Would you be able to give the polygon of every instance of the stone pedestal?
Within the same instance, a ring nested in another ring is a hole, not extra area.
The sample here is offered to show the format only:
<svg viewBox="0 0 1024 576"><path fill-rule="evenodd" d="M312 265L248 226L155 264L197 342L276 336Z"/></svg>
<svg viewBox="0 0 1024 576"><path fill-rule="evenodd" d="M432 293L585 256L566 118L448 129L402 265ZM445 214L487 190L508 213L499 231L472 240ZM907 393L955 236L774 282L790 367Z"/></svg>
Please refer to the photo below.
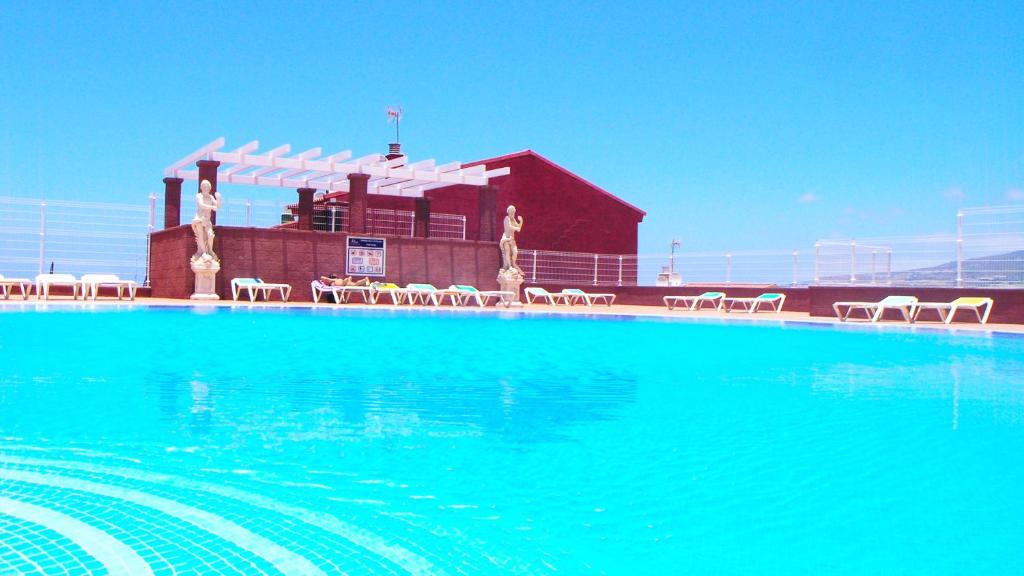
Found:
<svg viewBox="0 0 1024 576"><path fill-rule="evenodd" d="M499 271L497 278L500 290L514 293L510 306L522 306L520 299L520 288L524 280L522 273L514 268Z"/></svg>
<svg viewBox="0 0 1024 576"><path fill-rule="evenodd" d="M191 261L191 268L195 275L195 288L194 292L191 296L191 300L219 300L219 296L216 293L216 276L220 269L219 261L210 258L207 256Z"/></svg>

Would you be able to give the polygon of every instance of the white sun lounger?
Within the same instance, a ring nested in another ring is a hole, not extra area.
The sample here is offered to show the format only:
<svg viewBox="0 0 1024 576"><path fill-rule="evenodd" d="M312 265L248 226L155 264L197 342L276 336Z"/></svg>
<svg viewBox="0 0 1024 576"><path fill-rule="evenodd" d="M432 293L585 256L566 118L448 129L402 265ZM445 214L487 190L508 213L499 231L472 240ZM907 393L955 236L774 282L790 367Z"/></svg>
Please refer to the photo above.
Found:
<svg viewBox="0 0 1024 576"><path fill-rule="evenodd" d="M663 300L669 310L673 310L677 307L684 307L689 310L694 310L703 309L705 303L710 303L714 309L721 310L725 296L724 292L706 292L699 295L679 296L664 296Z"/></svg>
<svg viewBox="0 0 1024 576"><path fill-rule="evenodd" d="M18 287L24 300L27 300L33 283L32 280L25 278L6 278L0 274L0 290L5 300L8 299L13 288Z"/></svg>
<svg viewBox="0 0 1024 576"><path fill-rule="evenodd" d="M832 307L839 321L847 321L854 310L861 310L865 312L865 317L872 322L877 322L882 316L885 310L890 309L898 310L907 322L911 322L915 314L918 301L916 297L911 296L891 295L878 302L861 302L849 301L835 302ZM846 307L846 313L842 315L842 308Z"/></svg>
<svg viewBox="0 0 1024 576"><path fill-rule="evenodd" d="M616 295L612 293L589 293L577 288L564 289L560 292L568 297L570 305L576 304L582 301L588 306L592 306L595 302L599 303L603 303L610 307L614 301Z"/></svg>
<svg viewBox="0 0 1024 576"><path fill-rule="evenodd" d="M375 282L371 284L372 292L372 299L374 303L379 302L381 297L385 295L389 296L393 305L400 305L406 302L407 298L412 304L413 295L411 290L400 287L393 283L385 283Z"/></svg>
<svg viewBox="0 0 1024 576"><path fill-rule="evenodd" d="M348 303L353 294L359 294L365 304L373 303L373 290L371 286L338 286L325 284L319 280L312 280L311 287L314 303L319 303L320 299L324 293L330 293L337 304Z"/></svg>
<svg viewBox="0 0 1024 576"><path fill-rule="evenodd" d="M51 287L68 287L72 289L72 298L77 299L82 282L70 274L40 274L36 276L35 284L37 297L48 300Z"/></svg>
<svg viewBox="0 0 1024 576"><path fill-rule="evenodd" d="M83 300L91 297L94 301L98 296L99 289L103 287L108 287L115 288L117 292L117 299L121 300L126 291L130 300L134 300L136 295L137 287L137 282L130 280L122 280L117 275L111 274L84 274L81 279L83 291Z"/></svg>
<svg viewBox="0 0 1024 576"><path fill-rule="evenodd" d="M955 315L958 310L962 309L973 310L980 324L986 324L988 320L992 307L994 303L993 299L985 297L960 297L949 303L935 302L919 302L913 316L912 321L916 321L923 310L935 310L944 323L949 324L953 321Z"/></svg>
<svg viewBox="0 0 1024 576"><path fill-rule="evenodd" d="M429 303L435 306L440 304L442 297L438 295L444 291L441 291L431 284L421 283L408 283L405 288L410 304L418 303L424 305Z"/></svg>
<svg viewBox="0 0 1024 576"><path fill-rule="evenodd" d="M506 307L510 307L515 295L512 291L481 291L472 286L466 285L451 285L444 293L451 297L453 305L465 306L474 301L478 306L483 307L487 306L493 300L496 306L500 304Z"/></svg>
<svg viewBox="0 0 1024 576"><path fill-rule="evenodd" d="M523 293L528 304L532 304L538 299L543 299L550 305L557 305L559 302L566 305L570 304L570 296L564 293L552 293L541 287L526 287Z"/></svg>
<svg viewBox="0 0 1024 576"><path fill-rule="evenodd" d="M767 305L776 313L781 312L786 296L785 294L777 293L765 293L755 297L741 297L725 298L723 302L723 306L726 312L730 312L738 305L740 308L748 313L753 313L758 311L761 305Z"/></svg>
<svg viewBox="0 0 1024 576"><path fill-rule="evenodd" d="M263 296L264 300L268 300L270 295L277 289L283 302L286 302L290 296L291 286L285 283L269 283L257 278L234 278L231 281L232 299L237 301L243 289L246 291L249 297L250 302L254 302L258 294Z"/></svg>

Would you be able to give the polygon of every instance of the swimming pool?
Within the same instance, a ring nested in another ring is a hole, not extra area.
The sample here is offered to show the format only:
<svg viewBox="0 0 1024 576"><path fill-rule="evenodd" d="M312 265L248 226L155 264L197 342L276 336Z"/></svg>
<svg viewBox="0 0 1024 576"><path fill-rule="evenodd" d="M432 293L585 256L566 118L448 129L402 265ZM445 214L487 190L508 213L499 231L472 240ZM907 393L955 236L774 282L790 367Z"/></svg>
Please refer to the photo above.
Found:
<svg viewBox="0 0 1024 576"><path fill-rule="evenodd" d="M847 573L1007 574L1024 572L1024 496L1024 338L780 324L472 313L333 310L164 309L136 307L126 311L0 312L0 574L391 574L528 574Z"/></svg>

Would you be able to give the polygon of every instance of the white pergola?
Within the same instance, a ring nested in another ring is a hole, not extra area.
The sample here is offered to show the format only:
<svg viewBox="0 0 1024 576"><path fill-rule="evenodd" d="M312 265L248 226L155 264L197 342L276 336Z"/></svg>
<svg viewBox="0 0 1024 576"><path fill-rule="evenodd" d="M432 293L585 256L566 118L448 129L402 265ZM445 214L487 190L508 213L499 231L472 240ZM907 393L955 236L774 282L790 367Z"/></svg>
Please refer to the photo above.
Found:
<svg viewBox="0 0 1024 576"><path fill-rule="evenodd" d="M352 152L347 150L323 157L320 146L289 156L292 148L287 144L259 153L259 141L252 141L231 151L223 151L226 138L220 137L167 167L164 172L164 177L198 181L200 172L194 166L197 161L208 160L221 162L216 176L219 183L242 184L273 187L318 189L328 192L349 191L349 174L363 174L368 176L367 193L422 198L424 191L459 184L486 186L491 178L509 175L511 170L507 167L489 170L483 165L465 167L459 162L437 165L433 159L411 162L404 155L390 160L381 154L373 154L353 159Z"/></svg>

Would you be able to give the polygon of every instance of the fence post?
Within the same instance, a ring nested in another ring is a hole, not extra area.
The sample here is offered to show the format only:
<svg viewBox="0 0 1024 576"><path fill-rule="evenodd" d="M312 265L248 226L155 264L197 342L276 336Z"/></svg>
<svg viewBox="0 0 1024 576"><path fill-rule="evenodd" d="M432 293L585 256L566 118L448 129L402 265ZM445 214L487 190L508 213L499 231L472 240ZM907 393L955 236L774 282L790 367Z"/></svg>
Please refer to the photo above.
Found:
<svg viewBox="0 0 1024 576"><path fill-rule="evenodd" d="M793 273L792 286L796 286L798 283L798 251L794 250L792 254L793 258Z"/></svg>
<svg viewBox="0 0 1024 576"><path fill-rule="evenodd" d="M856 281L856 242L851 240L851 259L850 280L850 284L854 284Z"/></svg>
<svg viewBox="0 0 1024 576"><path fill-rule="evenodd" d="M957 272L956 284L958 288L963 288L963 214L962 210L957 212L957 228L956 251L956 274Z"/></svg>
<svg viewBox="0 0 1024 576"><path fill-rule="evenodd" d="M599 256L595 252L594 257L594 266L593 285L597 286L598 282L598 266Z"/></svg>
<svg viewBox="0 0 1024 576"><path fill-rule="evenodd" d="M871 281L872 285L876 284L876 266L877 250L872 250L871 257Z"/></svg>
<svg viewBox="0 0 1024 576"><path fill-rule="evenodd" d="M891 283L892 263L892 249L887 249L887 260L886 277L887 283Z"/></svg>
<svg viewBox="0 0 1024 576"><path fill-rule="evenodd" d="M533 249L533 256L532 263L533 261L532 272L532 278L531 282L536 284L537 280L537 257L538 251ZM462 229L465 230L465 227Z"/></svg>
<svg viewBox="0 0 1024 576"><path fill-rule="evenodd" d="M38 273L40 274L44 273L45 267L45 256L46 222L46 201L43 200L40 205L40 231Z"/></svg>
<svg viewBox="0 0 1024 576"><path fill-rule="evenodd" d="M814 283L819 284L820 277L819 273L820 267L820 243L816 241L815 246L815 254L814 279Z"/></svg>
<svg viewBox="0 0 1024 576"><path fill-rule="evenodd" d="M245 224L246 228L251 226L251 199L247 199L245 205L246 209Z"/></svg>
<svg viewBox="0 0 1024 576"><path fill-rule="evenodd" d="M622 286L623 261L623 256L619 254L618 259L618 286Z"/></svg>
<svg viewBox="0 0 1024 576"><path fill-rule="evenodd" d="M731 283L732 254L728 252L726 254L726 282L727 284Z"/></svg>
<svg viewBox="0 0 1024 576"><path fill-rule="evenodd" d="M151 234L153 233L155 225L155 212L156 194L151 192L149 196L149 214L148 231L146 241L147 247L145 276L143 285L148 287L150 284L149 274L151 258Z"/></svg>

